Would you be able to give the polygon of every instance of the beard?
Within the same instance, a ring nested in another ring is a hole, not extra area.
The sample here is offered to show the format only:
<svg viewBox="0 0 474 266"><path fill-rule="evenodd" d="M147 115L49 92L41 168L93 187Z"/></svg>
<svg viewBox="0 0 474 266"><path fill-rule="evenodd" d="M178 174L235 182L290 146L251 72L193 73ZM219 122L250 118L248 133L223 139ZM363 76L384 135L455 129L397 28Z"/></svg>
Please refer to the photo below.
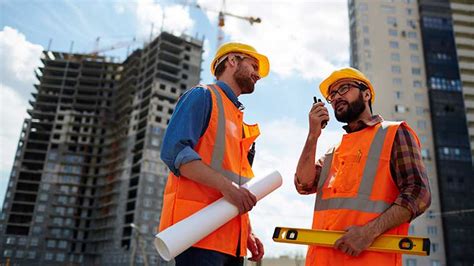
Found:
<svg viewBox="0 0 474 266"><path fill-rule="evenodd" d="M233 76L237 84L241 89L241 93L244 94L249 94L253 92L255 88L255 85L251 77L250 73L240 66L240 61L238 66L239 66L237 70L234 74Z"/></svg>
<svg viewBox="0 0 474 266"><path fill-rule="evenodd" d="M337 112L337 108L336 107L335 115L336 119L341 122L345 123L349 123L354 121L359 118L360 114L361 114L365 111L366 107L363 98L361 91L357 100L351 103L346 102L348 101L341 100L335 104L337 105L341 101L346 103L347 104L347 108L346 110L341 112Z"/></svg>

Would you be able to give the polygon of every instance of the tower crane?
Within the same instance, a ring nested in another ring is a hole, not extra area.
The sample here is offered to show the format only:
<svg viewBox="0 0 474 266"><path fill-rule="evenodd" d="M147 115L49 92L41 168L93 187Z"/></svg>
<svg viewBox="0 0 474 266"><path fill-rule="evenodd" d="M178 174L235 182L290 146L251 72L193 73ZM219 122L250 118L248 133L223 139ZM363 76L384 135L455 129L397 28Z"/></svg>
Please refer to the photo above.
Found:
<svg viewBox="0 0 474 266"><path fill-rule="evenodd" d="M99 47L99 43L100 37L97 37L96 42L95 49L91 52L88 54L95 56L99 55L99 54L104 52L121 48L126 47L128 47L137 41L135 37L133 37L133 39L129 41L124 41L118 42L106 47L100 48Z"/></svg>
<svg viewBox="0 0 474 266"><path fill-rule="evenodd" d="M218 28L217 43L217 47L218 47L222 44L224 37L223 27L225 26L225 17L227 16L248 21L252 26L255 23L261 23L261 19L259 17L247 16L238 15L225 11L225 0L222 0L222 5L220 10L219 11L206 8L203 7L198 4L188 4L204 11L207 11L214 12L218 13Z"/></svg>

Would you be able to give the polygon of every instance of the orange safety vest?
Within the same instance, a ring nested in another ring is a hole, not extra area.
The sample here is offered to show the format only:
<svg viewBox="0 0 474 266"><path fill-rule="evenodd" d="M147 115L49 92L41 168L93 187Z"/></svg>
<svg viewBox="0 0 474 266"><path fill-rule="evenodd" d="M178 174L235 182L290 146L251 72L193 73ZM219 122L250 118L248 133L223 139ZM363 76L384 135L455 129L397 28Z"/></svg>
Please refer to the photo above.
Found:
<svg viewBox="0 0 474 266"><path fill-rule="evenodd" d="M392 177L390 170L390 164L391 152L394 140L398 127L403 123L416 139L419 146L418 138L412 129L405 122L391 122L385 121L372 127L368 127L359 131L344 135L342 141L336 148L332 148L326 155L318 184L312 228L322 230L344 230L350 226L361 226L374 219L390 207L400 193ZM364 251L357 257L353 257L331 247L309 246L305 265L335 265L339 266L348 265L352 266L373 265L402 265L401 254ZM388 234L407 235L409 223L404 223L385 232Z"/></svg>
<svg viewBox="0 0 474 266"><path fill-rule="evenodd" d="M212 109L208 126L205 132L193 149L201 156L203 162L235 183L241 185L249 181L254 175L247 157L251 145L260 134L258 125L248 125L243 122L243 114L216 84L205 86L211 93L212 101ZM159 232L163 230L209 205L222 197L222 192L189 179L184 176L177 176L170 172L164 192L162 213L159 228ZM192 246L216 251L235 256L239 253L241 257L246 255L249 220L248 213L236 217L203 239ZM240 245L240 251L236 250Z"/></svg>

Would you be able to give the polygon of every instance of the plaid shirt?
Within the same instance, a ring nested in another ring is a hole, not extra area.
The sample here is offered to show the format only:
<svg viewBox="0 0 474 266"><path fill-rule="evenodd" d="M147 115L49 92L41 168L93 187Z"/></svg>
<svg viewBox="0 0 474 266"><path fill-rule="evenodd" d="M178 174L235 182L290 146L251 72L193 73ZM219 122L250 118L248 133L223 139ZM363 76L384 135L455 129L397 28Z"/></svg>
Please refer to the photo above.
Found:
<svg viewBox="0 0 474 266"><path fill-rule="evenodd" d="M420 149L415 138L407 128L403 125L398 128L391 151L390 170L393 180L399 189L400 193L394 203L410 210L412 214L412 220L424 212L431 205L431 194L426 170L421 156ZM308 185L300 184L295 174L295 184L297 191L301 194L308 194L315 193L317 189L317 185L324 161L324 155L316 162L316 177L313 184ZM369 121L359 120L356 128L352 129L347 125L343 127L347 133L355 132L382 122L383 118L379 115L373 115Z"/></svg>

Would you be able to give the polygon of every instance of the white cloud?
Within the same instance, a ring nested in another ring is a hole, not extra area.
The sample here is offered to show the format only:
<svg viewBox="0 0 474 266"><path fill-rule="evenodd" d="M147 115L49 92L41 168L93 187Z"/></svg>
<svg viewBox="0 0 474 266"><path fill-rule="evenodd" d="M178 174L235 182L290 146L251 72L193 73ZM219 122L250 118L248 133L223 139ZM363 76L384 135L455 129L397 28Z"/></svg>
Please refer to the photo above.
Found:
<svg viewBox="0 0 474 266"><path fill-rule="evenodd" d="M11 169L19 138L23 121L27 115L26 110L28 106L26 99L23 98L11 88L0 84L0 105L1 118L0 137L0 146L2 147L0 150L0 172L9 172ZM5 178L3 175L1 178Z"/></svg>
<svg viewBox="0 0 474 266"><path fill-rule="evenodd" d="M10 27L4 27L0 34L0 61L5 63L0 64L0 117L1 121L0 134L0 172L5 173L9 173L11 169L15 152L22 126L23 120L27 115L28 101L31 97L30 93L33 91L33 84L35 80L34 71L40 63L39 59L43 48L39 45L28 42L23 34ZM6 176L1 176L1 178L6 178Z"/></svg>
<svg viewBox="0 0 474 266"><path fill-rule="evenodd" d="M204 52L203 54L203 58L209 58L207 57L211 56L210 45L210 43L208 39L205 39L204 41L203 48Z"/></svg>
<svg viewBox="0 0 474 266"><path fill-rule="evenodd" d="M224 31L229 35L231 40L236 40L252 44L260 51L268 55L271 62L272 71L284 77L299 75L306 79L321 78L335 68L348 63L349 51L349 41L347 5L346 1L300 1L296 5L294 0L282 0L274 2L262 0L258 1L226 1L226 11L237 15L258 17L262 18L262 23L251 25L246 21L226 16ZM214 0L197 0L202 7L213 7ZM215 14L208 12L211 16L210 20L215 19Z"/></svg>
<svg viewBox="0 0 474 266"><path fill-rule="evenodd" d="M194 22L191 18L189 12L189 8L184 6L178 5L163 6L150 0L139 0L136 4L136 14L138 21L138 34L143 37L149 37L153 23L153 34L157 34L163 25L163 29L179 36L183 33L188 33L194 27Z"/></svg>
<svg viewBox="0 0 474 266"><path fill-rule="evenodd" d="M297 193L294 187L293 182L294 174L299 157L306 139L308 129L298 125L294 119L286 118L270 121L261 125L261 135L257 141L257 153L253 169L257 176L262 176L274 170L278 170L281 174L283 178L283 186L259 202L255 208L251 212L252 225L255 232L263 242L268 257L276 256L285 254L292 255L295 253L305 254L306 250L306 246L276 243L272 241L272 236L275 226L306 228L310 228L311 226L315 195L304 196ZM341 140L342 133L338 131L333 131L323 130L317 149L317 159L321 156L332 146ZM292 254L288 254L288 250L291 250Z"/></svg>
<svg viewBox="0 0 474 266"><path fill-rule="evenodd" d="M26 40L25 35L10 27L6 26L0 32L0 56L2 64L0 64L0 82L5 86L7 86L13 89L24 98L30 98L29 94L32 90L35 79L34 70L40 63L39 59L43 48L42 46L30 43Z"/></svg>

